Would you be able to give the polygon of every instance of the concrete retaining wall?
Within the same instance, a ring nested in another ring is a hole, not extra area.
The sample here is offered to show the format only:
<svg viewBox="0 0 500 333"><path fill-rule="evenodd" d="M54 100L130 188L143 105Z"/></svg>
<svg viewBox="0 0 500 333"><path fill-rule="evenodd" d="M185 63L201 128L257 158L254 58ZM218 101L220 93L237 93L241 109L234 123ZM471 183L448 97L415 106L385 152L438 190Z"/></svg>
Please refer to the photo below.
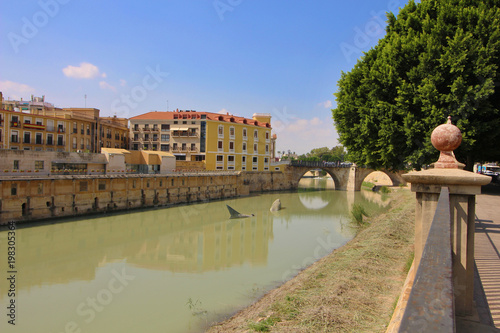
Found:
<svg viewBox="0 0 500 333"><path fill-rule="evenodd" d="M281 172L208 172L204 174L178 174L165 176L153 175L93 175L22 177L5 177L0 180L0 224L5 224L10 221L27 221L83 215L102 212L161 206L167 206L176 204L234 197L245 196L252 192L286 190L294 188L293 183L287 180L285 175Z"/></svg>

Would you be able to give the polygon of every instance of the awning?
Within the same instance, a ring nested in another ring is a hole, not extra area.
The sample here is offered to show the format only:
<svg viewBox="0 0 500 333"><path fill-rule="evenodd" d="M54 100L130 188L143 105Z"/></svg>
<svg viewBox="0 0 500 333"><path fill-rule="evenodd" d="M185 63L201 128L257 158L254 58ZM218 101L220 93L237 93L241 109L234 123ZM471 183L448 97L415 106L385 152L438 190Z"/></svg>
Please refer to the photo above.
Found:
<svg viewBox="0 0 500 333"><path fill-rule="evenodd" d="M175 153L172 155L177 156L186 156L186 154L182 153Z"/></svg>
<svg viewBox="0 0 500 333"><path fill-rule="evenodd" d="M173 131L187 131L190 129L187 127L171 127L170 130Z"/></svg>

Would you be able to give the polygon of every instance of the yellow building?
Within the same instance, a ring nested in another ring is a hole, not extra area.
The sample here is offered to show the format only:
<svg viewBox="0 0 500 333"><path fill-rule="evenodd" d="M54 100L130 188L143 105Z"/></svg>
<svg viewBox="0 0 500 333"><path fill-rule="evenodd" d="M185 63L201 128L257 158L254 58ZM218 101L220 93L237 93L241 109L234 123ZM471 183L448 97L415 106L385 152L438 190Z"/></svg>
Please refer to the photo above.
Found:
<svg viewBox="0 0 500 333"><path fill-rule="evenodd" d="M37 150L100 153L102 147L111 148L128 148L129 144L128 137L129 132L128 125L128 119L113 117L100 117L100 110L93 108L56 108L53 104L45 102L45 97L35 97L31 96L31 100L27 101L2 100L1 110L2 114L2 119L6 119L9 123L4 126L3 134L11 138L10 142L3 141L2 148L7 149ZM17 134L18 141L11 141L15 139Z"/></svg>
<svg viewBox="0 0 500 333"><path fill-rule="evenodd" d="M204 161L206 170L232 170L265 171L270 170L270 166L273 148L271 134L271 114L254 114L252 119L225 114L179 110L163 112L155 111L130 118L131 130L131 150L159 150L173 153L179 161Z"/></svg>

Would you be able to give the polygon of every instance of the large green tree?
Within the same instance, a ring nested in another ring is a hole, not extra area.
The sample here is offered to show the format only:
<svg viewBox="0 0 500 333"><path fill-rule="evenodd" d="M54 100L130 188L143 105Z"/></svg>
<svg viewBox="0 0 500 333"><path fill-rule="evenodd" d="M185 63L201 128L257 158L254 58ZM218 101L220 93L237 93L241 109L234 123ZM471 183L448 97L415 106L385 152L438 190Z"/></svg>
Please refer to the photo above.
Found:
<svg viewBox="0 0 500 333"><path fill-rule="evenodd" d="M408 166L419 168L436 160L439 153L430 144L430 134L435 127L445 122L448 115L452 116L452 122L460 128L463 136L462 145L454 152L458 160L467 164L469 169L475 161L500 160L500 154L500 71L500 0L423 0L417 4L412 0L396 15L388 13L388 24L385 35L374 48L365 53L349 73L343 73L338 83L337 108L333 110L333 118L342 144L348 149L348 160L375 168L383 168L400 170Z"/></svg>

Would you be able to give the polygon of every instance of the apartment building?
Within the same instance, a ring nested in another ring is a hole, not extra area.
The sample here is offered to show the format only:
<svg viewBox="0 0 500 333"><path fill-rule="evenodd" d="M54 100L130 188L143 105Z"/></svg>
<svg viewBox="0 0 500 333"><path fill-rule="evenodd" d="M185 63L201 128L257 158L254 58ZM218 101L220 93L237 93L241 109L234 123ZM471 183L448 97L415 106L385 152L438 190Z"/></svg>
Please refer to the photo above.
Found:
<svg viewBox="0 0 500 333"><path fill-rule="evenodd" d="M53 104L45 102L45 97L31 97L30 101L4 100L0 91L1 104L0 111L2 122L0 137L9 138L0 143L1 149L10 149L56 151L100 153L102 147L111 148L128 148L129 140L128 119L113 117L99 117L100 110L93 108L56 108Z"/></svg>
<svg viewBox="0 0 500 333"><path fill-rule="evenodd" d="M271 114L254 114L252 119L232 115L188 110L175 111L154 111L130 118L130 134L131 150L157 150L174 153L177 160L198 162L203 161L207 170L232 170L265 171L269 170L273 148L273 140L271 136Z"/></svg>

